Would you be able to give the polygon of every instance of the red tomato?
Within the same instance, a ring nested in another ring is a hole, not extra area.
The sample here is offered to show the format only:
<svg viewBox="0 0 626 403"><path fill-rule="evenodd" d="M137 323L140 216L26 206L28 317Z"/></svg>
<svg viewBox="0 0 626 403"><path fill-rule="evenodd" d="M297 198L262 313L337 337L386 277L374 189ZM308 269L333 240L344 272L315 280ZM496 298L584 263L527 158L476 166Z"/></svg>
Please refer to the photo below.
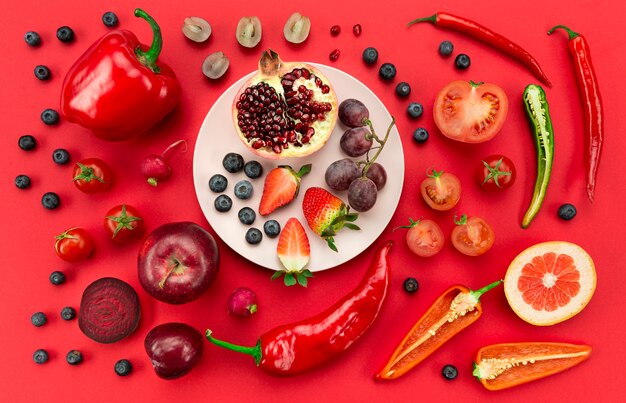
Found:
<svg viewBox="0 0 626 403"><path fill-rule="evenodd" d="M94 242L89 233L84 229L75 227L69 229L56 237L55 248L56 254L62 259L69 262L77 262L86 259L92 252L94 248Z"/></svg>
<svg viewBox="0 0 626 403"><path fill-rule="evenodd" d="M467 143L480 143L492 139L500 130L506 118L508 110L508 100L503 90L495 84L460 81L452 81L437 94L433 110L435 123L443 135L451 139Z"/></svg>
<svg viewBox="0 0 626 403"><path fill-rule="evenodd" d="M442 171L438 171L432 170L432 172L427 174L427 178L423 180L420 187L420 191L423 198L430 207L436 210L445 211L452 209L459 201L461 194L461 187L459 179L453 174Z"/></svg>
<svg viewBox="0 0 626 403"><path fill-rule="evenodd" d="M514 183L516 176L516 170L514 164L508 157L501 155L490 155L482 160L477 172L478 180L483 189L490 190L502 190L510 188Z"/></svg>
<svg viewBox="0 0 626 403"><path fill-rule="evenodd" d="M145 230L144 222L136 208L123 204L111 208L106 214L104 220L104 227L111 237L112 240L118 243L125 243L141 237Z"/></svg>
<svg viewBox="0 0 626 403"><path fill-rule="evenodd" d="M111 185L112 179L112 172L108 165L103 160L96 158L87 158L76 163L73 172L73 179L74 183L78 189L85 193L91 194L101 192L107 189Z"/></svg>
<svg viewBox="0 0 626 403"><path fill-rule="evenodd" d="M398 228L409 228L409 229L406 235L406 242L410 250L415 254L422 257L429 257L439 253L444 244L444 238L443 233L438 224L431 220L425 219L414 221L409 217L410 225L408 226L402 226Z"/></svg>
<svg viewBox="0 0 626 403"><path fill-rule="evenodd" d="M493 245L495 237L494 232L490 225L483 219L479 217L473 217L467 218L467 215L462 215L460 220L454 220L457 225L453 230L451 238L453 246L462 253L469 256L478 256L487 252Z"/></svg>

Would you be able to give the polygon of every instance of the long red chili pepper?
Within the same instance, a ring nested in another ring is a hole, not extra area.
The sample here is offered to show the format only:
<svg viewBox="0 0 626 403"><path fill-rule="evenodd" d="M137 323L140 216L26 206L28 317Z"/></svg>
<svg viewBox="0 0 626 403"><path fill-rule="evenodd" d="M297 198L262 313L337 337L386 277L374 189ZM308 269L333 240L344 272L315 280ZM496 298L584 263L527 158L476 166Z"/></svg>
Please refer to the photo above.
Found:
<svg viewBox="0 0 626 403"><path fill-rule="evenodd" d="M389 290L389 273L387 256L393 242L388 242L378 250L365 276L357 288L326 310L316 316L291 324L279 326L263 334L254 347L245 347L231 344L214 338L210 329L206 331L206 338L216 345L254 356L257 366L274 375L283 376L294 375L318 366L332 359L352 345L370 326L376 318Z"/></svg>
<svg viewBox="0 0 626 403"><path fill-rule="evenodd" d="M432 23L438 27L454 30L465 34L502 51L527 66L532 73L543 82L551 87L551 82L543 72L536 59L520 46L501 35L471 20L442 12L439 12L431 16L416 19L408 23L408 26L422 22L428 22Z"/></svg>
<svg viewBox="0 0 626 403"><path fill-rule="evenodd" d="M586 182L587 180L586 192L590 201L593 202L595 193L596 179L601 153L603 140L603 111L601 98L596 76L593 67L589 47L585 37L563 25L557 25L548 31L549 35L553 33L555 29L560 28L566 30L569 37L568 48L573 59L580 97L583 104L585 129L586 133L587 148L586 152L587 174Z"/></svg>

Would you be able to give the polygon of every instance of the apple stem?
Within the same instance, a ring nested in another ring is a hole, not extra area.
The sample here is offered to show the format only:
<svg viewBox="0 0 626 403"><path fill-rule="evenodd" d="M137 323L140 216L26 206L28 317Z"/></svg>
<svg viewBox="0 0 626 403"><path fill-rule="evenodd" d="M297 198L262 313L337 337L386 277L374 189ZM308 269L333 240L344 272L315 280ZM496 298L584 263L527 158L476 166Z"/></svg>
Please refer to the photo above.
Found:
<svg viewBox="0 0 626 403"><path fill-rule="evenodd" d="M182 274L186 268L178 259L174 258L172 258L172 264L163 277L159 282L158 285L161 289L163 289L168 278L173 274Z"/></svg>
<svg viewBox="0 0 626 403"><path fill-rule="evenodd" d="M210 329L207 329L205 333L207 340L218 346L234 351L250 355L254 358L257 366L259 365L262 358L261 345L260 338L256 345L252 347L243 346L237 345L214 338Z"/></svg>

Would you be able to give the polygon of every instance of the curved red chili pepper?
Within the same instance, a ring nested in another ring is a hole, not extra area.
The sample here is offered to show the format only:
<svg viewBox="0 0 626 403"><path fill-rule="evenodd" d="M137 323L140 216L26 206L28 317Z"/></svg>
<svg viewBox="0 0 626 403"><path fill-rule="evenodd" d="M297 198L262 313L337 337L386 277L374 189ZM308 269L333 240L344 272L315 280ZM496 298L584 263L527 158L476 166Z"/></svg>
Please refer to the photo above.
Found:
<svg viewBox="0 0 626 403"><path fill-rule="evenodd" d="M502 51L527 66L530 71L538 78L547 85L551 87L551 82L542 70L537 61L533 56L520 46L501 35L471 20L442 12L439 12L431 16L416 19L408 23L409 26L416 23L425 22L430 22L439 27L454 30L465 34Z"/></svg>
<svg viewBox="0 0 626 403"><path fill-rule="evenodd" d="M352 345L370 326L378 315L389 289L389 272L387 256L392 244L390 240L378 250L363 280L354 290L322 313L302 321L277 327L263 334L254 347L242 347L213 338L211 330L206 331L206 338L216 345L251 355L255 358L257 366L274 375L283 376L294 375L316 367L332 359Z"/></svg>
<svg viewBox="0 0 626 403"><path fill-rule="evenodd" d="M568 47L574 63L576 77L580 96L583 106L587 147L586 151L587 179L586 192L589 199L593 203L595 193L596 179L601 153L603 140L603 111L601 98L596 76L593 67L588 43L583 36L562 25L557 25L548 31L549 36L556 28L565 29L569 37Z"/></svg>

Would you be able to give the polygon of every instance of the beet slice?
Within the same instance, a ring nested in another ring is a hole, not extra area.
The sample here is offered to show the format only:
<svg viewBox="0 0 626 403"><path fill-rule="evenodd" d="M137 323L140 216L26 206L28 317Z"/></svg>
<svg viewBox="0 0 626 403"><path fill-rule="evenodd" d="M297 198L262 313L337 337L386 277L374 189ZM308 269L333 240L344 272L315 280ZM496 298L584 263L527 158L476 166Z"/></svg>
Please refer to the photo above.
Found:
<svg viewBox="0 0 626 403"><path fill-rule="evenodd" d="M88 337L99 343L114 343L128 336L137 328L140 317L140 308L138 295L130 285L117 278L106 277L95 281L88 286L83 293L79 309L78 322L80 330Z"/></svg>

